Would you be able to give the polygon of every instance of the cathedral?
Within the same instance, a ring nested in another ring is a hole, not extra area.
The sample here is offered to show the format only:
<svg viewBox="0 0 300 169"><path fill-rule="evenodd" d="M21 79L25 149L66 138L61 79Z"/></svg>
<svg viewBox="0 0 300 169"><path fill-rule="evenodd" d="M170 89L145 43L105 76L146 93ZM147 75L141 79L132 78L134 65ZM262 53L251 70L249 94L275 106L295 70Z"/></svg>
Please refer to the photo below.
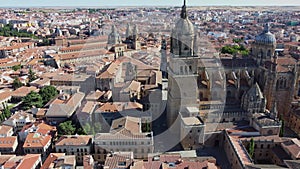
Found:
<svg viewBox="0 0 300 169"><path fill-rule="evenodd" d="M279 118L287 119L291 106L291 102L298 92L298 74L297 61L293 58L285 55L276 50L276 38L270 31L270 26L268 23L264 25L264 29L261 34L257 35L251 47L251 53L246 57L233 57L219 58L213 53L205 54L199 49L204 47L209 48L209 46L203 46L204 42L200 40L199 34L188 17L186 2L184 1L181 12L180 17L171 33L170 48L170 54L167 66L167 73L168 83L167 118L167 123L169 127L176 126L174 132L180 127L180 135L183 147L194 148L188 145L204 144L204 132L211 122L232 122L242 120L250 121L250 125L256 126L267 126L271 124L277 126L277 130L280 125ZM166 62L166 41L163 39L162 50L162 62ZM264 135L277 133L278 131L262 131ZM266 124L257 119L267 118L270 123ZM219 109L213 113L205 110L213 108ZM192 134L194 130L198 131L196 135ZM187 128L191 132L186 132ZM209 113L216 115L210 116ZM261 127L256 129L260 131ZM167 65L163 63L160 65Z"/></svg>

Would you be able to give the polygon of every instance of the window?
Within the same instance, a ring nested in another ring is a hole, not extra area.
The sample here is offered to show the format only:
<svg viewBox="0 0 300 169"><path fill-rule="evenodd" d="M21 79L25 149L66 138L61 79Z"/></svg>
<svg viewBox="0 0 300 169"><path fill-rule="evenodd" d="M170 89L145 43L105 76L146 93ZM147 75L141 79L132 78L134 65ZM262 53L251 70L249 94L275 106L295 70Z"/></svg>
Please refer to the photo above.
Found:
<svg viewBox="0 0 300 169"><path fill-rule="evenodd" d="M180 73L183 74L183 66L180 66Z"/></svg>

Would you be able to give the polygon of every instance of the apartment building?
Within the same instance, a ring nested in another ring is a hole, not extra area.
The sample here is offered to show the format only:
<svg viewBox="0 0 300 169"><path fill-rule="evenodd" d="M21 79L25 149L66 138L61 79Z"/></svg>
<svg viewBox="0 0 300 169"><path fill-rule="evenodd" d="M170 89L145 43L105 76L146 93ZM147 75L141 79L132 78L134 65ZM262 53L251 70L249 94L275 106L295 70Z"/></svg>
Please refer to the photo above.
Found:
<svg viewBox="0 0 300 169"><path fill-rule="evenodd" d="M88 155L91 154L92 150L92 146L93 140L92 136L78 135L71 135L67 136L63 136L59 138L55 145L55 151L58 153L64 153L67 155L75 155L77 163L78 164L83 164L84 155Z"/></svg>

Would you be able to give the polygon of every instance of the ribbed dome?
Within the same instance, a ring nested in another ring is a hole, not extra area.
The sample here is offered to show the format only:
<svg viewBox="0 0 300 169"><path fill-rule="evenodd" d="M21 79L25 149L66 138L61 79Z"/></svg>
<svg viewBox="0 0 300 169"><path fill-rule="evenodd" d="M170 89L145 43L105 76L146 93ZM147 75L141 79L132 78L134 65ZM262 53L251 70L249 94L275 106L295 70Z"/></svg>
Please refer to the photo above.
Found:
<svg viewBox="0 0 300 169"><path fill-rule="evenodd" d="M185 35L194 35L194 27L191 21L187 18L183 19L184 18L180 18L177 22L175 26L174 31L176 34Z"/></svg>
<svg viewBox="0 0 300 169"><path fill-rule="evenodd" d="M276 39L274 35L272 33L268 32L267 33L263 33L259 35L255 38L255 40L257 43L266 44L274 44L276 43Z"/></svg>
<svg viewBox="0 0 300 169"><path fill-rule="evenodd" d="M270 45L274 45L276 44L276 40L275 35L272 34L269 30L269 24L266 24L263 32L255 38L256 43Z"/></svg>

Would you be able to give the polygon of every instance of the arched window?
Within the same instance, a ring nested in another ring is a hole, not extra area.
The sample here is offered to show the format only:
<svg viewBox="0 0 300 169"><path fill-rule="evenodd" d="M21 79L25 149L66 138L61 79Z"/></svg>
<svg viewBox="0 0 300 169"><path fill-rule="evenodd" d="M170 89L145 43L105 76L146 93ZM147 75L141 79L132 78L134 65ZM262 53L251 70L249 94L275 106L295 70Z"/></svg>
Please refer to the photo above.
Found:
<svg viewBox="0 0 300 169"><path fill-rule="evenodd" d="M281 77L277 80L276 87L278 89L284 89L288 87L287 79L282 77Z"/></svg>
<svg viewBox="0 0 300 169"><path fill-rule="evenodd" d="M261 48L260 55L261 60L264 56L263 57L264 53L263 55L263 50Z"/></svg>
<svg viewBox="0 0 300 169"><path fill-rule="evenodd" d="M203 93L201 92L200 91L199 96L200 101L203 100Z"/></svg>
<svg viewBox="0 0 300 169"><path fill-rule="evenodd" d="M231 97L231 91L227 91L227 97Z"/></svg>
<svg viewBox="0 0 300 169"><path fill-rule="evenodd" d="M285 78L283 82L283 87L286 88L287 88L287 80Z"/></svg>

